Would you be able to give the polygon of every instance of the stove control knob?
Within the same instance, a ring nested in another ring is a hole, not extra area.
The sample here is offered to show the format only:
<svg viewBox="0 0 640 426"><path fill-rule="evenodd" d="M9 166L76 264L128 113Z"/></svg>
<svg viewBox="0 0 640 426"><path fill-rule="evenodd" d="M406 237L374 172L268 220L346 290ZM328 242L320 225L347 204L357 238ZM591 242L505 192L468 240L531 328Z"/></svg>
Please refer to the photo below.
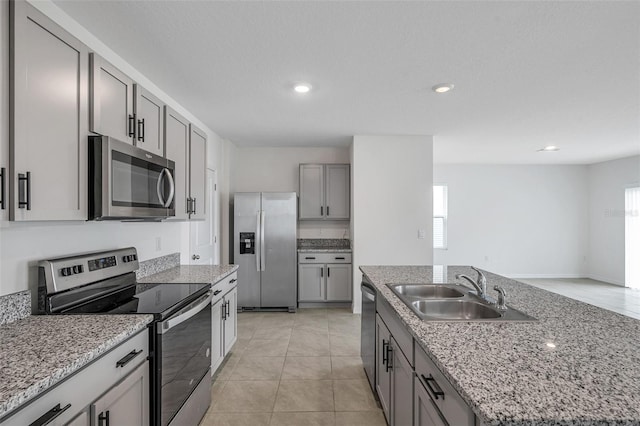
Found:
<svg viewBox="0 0 640 426"><path fill-rule="evenodd" d="M68 268L61 268L60 273L61 271L62 276L69 276L70 274L70 269Z"/></svg>
<svg viewBox="0 0 640 426"><path fill-rule="evenodd" d="M124 263L128 263L129 261L130 260L128 255L124 255L122 259Z"/></svg>
<svg viewBox="0 0 640 426"><path fill-rule="evenodd" d="M73 274L78 274L82 272L82 266L80 265L74 265L73 268Z"/></svg>

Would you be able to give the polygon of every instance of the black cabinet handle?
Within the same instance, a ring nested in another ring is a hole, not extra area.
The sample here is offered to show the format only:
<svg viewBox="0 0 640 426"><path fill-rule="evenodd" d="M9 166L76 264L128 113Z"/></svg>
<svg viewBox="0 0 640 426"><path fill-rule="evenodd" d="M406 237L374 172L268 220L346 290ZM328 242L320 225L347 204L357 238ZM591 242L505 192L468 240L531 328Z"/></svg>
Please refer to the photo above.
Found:
<svg viewBox="0 0 640 426"><path fill-rule="evenodd" d="M134 137L135 135L135 115L129 115L128 122L129 131L128 134L129 137Z"/></svg>
<svg viewBox="0 0 640 426"><path fill-rule="evenodd" d="M3 166L1 169L0 167L0 209L4 210L6 207L6 199L5 188L6 170Z"/></svg>
<svg viewBox="0 0 640 426"><path fill-rule="evenodd" d="M50 423L59 416L65 411L71 407L71 404L67 404L65 407L61 408L59 403L46 413L29 425L30 426L42 426L46 425Z"/></svg>
<svg viewBox="0 0 640 426"><path fill-rule="evenodd" d="M217 290L215 291L214 291L213 295L216 296L223 291L221 290Z"/></svg>
<svg viewBox="0 0 640 426"><path fill-rule="evenodd" d="M21 173L18 174L19 189L18 206L20 208L26 208L27 210L31 210L31 172L26 172L26 175Z"/></svg>
<svg viewBox="0 0 640 426"><path fill-rule="evenodd" d="M116 363L116 368L125 366L138 355L144 351L140 350L138 351L134 350L128 354L121 359Z"/></svg>
<svg viewBox="0 0 640 426"><path fill-rule="evenodd" d="M196 203L197 199L195 197L193 198L192 199L192 206L193 210L192 213L195 214L196 214L197 210L197 206Z"/></svg>
<svg viewBox="0 0 640 426"><path fill-rule="evenodd" d="M390 344L387 344L387 349L386 347L387 353L386 361L387 359L386 368L386 372L388 372L393 369L393 364L392 359L393 353L393 349Z"/></svg>
<svg viewBox="0 0 640 426"><path fill-rule="evenodd" d="M225 321L230 315L230 301L226 301L225 306L226 304L225 315Z"/></svg>
<svg viewBox="0 0 640 426"><path fill-rule="evenodd" d="M109 426L109 410L103 413L105 414L101 413L99 414L98 419L98 424L99 426L103 426L103 422L104 422L104 426Z"/></svg>
<svg viewBox="0 0 640 426"><path fill-rule="evenodd" d="M440 396L444 399L445 395L444 393L431 374L430 374L428 378L421 374L421 378L422 378L426 386L433 395L435 399L439 399L439 395ZM433 388L431 384L429 383L433 382Z"/></svg>
<svg viewBox="0 0 640 426"><path fill-rule="evenodd" d="M320 215L323 216L323 206L321 206L320 209Z"/></svg>
<svg viewBox="0 0 640 426"><path fill-rule="evenodd" d="M388 354L387 349L389 342L388 342L383 339L382 342L383 342L382 347L382 361L383 365L386 365L388 360L387 357Z"/></svg>
<svg viewBox="0 0 640 426"><path fill-rule="evenodd" d="M326 206L326 214L328 217L330 213L328 212L330 212L329 207L330 206Z"/></svg>
<svg viewBox="0 0 640 426"><path fill-rule="evenodd" d="M320 270L320 276L323 277L323 273L324 269L323 266Z"/></svg>
<svg viewBox="0 0 640 426"><path fill-rule="evenodd" d="M138 125L137 132L138 134L137 139L140 141L144 142L145 134L145 119L141 119L143 120L138 120Z"/></svg>
<svg viewBox="0 0 640 426"><path fill-rule="evenodd" d="M227 306L226 303L223 303L222 306L222 319L223 321L226 320L227 315L226 310Z"/></svg>
<svg viewBox="0 0 640 426"><path fill-rule="evenodd" d="M315 257L305 257L306 260L314 260L317 258Z"/></svg>
<svg viewBox="0 0 640 426"><path fill-rule="evenodd" d="M330 275L330 267L327 267L327 276L329 279Z"/></svg>
<svg viewBox="0 0 640 426"><path fill-rule="evenodd" d="M237 279L232 279L232 281L231 279L229 283L231 284L237 281Z"/></svg>

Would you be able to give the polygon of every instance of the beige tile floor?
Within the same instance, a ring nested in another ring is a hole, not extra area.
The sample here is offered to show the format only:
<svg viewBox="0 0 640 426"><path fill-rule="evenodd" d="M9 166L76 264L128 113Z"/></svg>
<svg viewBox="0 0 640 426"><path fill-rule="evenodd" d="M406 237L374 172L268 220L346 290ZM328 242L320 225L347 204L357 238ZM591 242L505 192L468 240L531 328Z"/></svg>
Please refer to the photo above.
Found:
<svg viewBox="0 0 640 426"><path fill-rule="evenodd" d="M365 377L360 357L360 316L343 309L300 309L297 314L281 313L243 313L238 316L238 340L229 356L214 378L211 406L200 426L272 425L290 426L385 426L386 422Z"/></svg>

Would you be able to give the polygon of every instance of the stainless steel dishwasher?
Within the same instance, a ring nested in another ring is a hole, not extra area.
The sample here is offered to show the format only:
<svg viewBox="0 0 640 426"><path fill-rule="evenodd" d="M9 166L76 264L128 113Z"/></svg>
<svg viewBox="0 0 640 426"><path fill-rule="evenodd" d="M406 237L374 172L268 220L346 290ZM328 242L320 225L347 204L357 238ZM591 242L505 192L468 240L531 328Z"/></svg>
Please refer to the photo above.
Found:
<svg viewBox="0 0 640 426"><path fill-rule="evenodd" d="M364 278L361 284L362 301L361 328L361 357L366 374L372 390L376 395L375 386L375 368L376 338L375 334L376 326L376 291L374 286Z"/></svg>

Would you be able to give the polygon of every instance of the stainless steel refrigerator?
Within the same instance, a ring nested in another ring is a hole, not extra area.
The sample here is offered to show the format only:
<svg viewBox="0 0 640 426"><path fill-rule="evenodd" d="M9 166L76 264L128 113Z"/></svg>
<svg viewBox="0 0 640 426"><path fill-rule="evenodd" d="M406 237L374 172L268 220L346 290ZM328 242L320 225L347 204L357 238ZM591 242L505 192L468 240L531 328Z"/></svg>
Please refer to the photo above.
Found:
<svg viewBox="0 0 640 426"><path fill-rule="evenodd" d="M269 309L280 308L295 312L297 305L297 198L296 193L238 193L234 194L233 211L234 211L233 262L239 265L238 278L238 309Z"/></svg>

